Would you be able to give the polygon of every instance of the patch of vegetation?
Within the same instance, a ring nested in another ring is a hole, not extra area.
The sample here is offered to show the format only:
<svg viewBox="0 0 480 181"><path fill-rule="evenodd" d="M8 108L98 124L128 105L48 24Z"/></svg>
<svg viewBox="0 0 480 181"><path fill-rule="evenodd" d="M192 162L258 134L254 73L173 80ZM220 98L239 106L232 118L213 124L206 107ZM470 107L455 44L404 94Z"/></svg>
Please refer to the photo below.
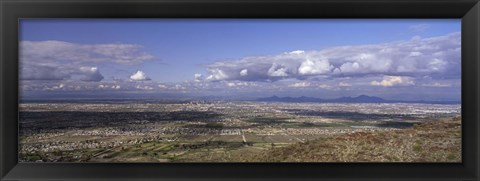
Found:
<svg viewBox="0 0 480 181"><path fill-rule="evenodd" d="M247 120L247 122L256 123L260 125L268 125L285 124L285 123L287 124L291 122L285 121L292 118L284 117L256 117L254 118Z"/></svg>
<svg viewBox="0 0 480 181"><path fill-rule="evenodd" d="M222 123L214 122L211 122L207 123L205 127L210 128L223 128L223 124Z"/></svg>
<svg viewBox="0 0 480 181"><path fill-rule="evenodd" d="M413 147L413 151L417 152L421 152L422 150L422 149L421 145L414 145Z"/></svg>
<svg viewBox="0 0 480 181"><path fill-rule="evenodd" d="M387 122L381 122L383 123L376 125L379 127L398 128L406 128L411 127L415 124L413 123L406 122L394 121L389 121Z"/></svg>
<svg viewBox="0 0 480 181"><path fill-rule="evenodd" d="M296 128L315 128L332 127L345 127L345 125L340 123L320 123L302 122L293 122L289 123L285 123L281 125L285 127Z"/></svg>
<svg viewBox="0 0 480 181"><path fill-rule="evenodd" d="M38 160L42 160L42 157L39 155L27 155L27 159L26 160L30 162L34 162Z"/></svg>

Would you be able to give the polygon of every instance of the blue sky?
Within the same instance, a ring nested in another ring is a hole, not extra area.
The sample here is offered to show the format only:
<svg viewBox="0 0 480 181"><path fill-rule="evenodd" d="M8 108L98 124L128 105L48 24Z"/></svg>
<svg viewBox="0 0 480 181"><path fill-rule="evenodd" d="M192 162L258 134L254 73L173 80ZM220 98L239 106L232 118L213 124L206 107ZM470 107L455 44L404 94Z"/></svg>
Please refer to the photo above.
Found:
<svg viewBox="0 0 480 181"><path fill-rule="evenodd" d="M327 97L367 94L393 98L400 96L405 99L416 99L420 98L458 100L460 93L459 85L460 67L459 39L460 19L440 20L233 20L127 19L108 20L70 19L27 19L20 22L21 79L24 92L94 91L105 92L121 91L136 92L163 92L206 95L222 93L229 96L242 95L277 95ZM422 91L425 95L409 94L406 90ZM386 50L393 46L392 53L377 53L382 50ZM262 89L262 87L275 87L275 90ZM378 66L387 61L388 65ZM405 54L398 54L399 50Z"/></svg>

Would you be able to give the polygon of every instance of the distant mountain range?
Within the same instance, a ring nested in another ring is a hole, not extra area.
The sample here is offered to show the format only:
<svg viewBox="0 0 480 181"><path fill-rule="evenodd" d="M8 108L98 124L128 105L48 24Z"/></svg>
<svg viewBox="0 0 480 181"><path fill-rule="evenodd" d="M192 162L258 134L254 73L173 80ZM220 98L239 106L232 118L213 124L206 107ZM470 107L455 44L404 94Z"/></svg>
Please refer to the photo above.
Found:
<svg viewBox="0 0 480 181"><path fill-rule="evenodd" d="M267 102L306 102L327 103L412 103L435 104L460 104L460 102L458 101L428 101L422 100L412 101L390 100L386 100L382 98L373 96L361 95L360 96L354 97L343 97L332 99L326 99L301 96L303 97L279 97L275 96L263 98L256 99L256 101Z"/></svg>

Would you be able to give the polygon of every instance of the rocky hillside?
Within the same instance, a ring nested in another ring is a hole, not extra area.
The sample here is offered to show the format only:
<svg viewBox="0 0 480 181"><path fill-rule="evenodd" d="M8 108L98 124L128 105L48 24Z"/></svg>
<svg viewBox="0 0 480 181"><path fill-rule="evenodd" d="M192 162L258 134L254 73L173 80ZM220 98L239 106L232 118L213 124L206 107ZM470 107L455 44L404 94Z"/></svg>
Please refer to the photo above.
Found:
<svg viewBox="0 0 480 181"><path fill-rule="evenodd" d="M328 137L302 143L298 143L284 147L272 148L262 153L248 158L248 161L261 162L461 162L461 118L452 118L454 119L426 122L406 129L391 131L360 132Z"/></svg>

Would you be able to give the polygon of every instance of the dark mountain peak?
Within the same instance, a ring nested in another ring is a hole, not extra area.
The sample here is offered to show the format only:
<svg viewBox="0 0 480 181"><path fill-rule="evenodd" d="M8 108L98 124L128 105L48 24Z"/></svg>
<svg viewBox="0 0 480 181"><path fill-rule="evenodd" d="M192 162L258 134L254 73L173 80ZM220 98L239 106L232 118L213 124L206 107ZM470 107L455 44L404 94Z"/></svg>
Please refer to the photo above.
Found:
<svg viewBox="0 0 480 181"><path fill-rule="evenodd" d="M364 95L363 94L356 97L357 98L371 98L374 96L370 96Z"/></svg>
<svg viewBox="0 0 480 181"><path fill-rule="evenodd" d="M281 97L275 96L264 98L260 98L255 100L257 101L274 102L307 102L328 103L413 103L436 104L458 104L461 102L457 101L422 101L424 100L418 101L413 101L391 100L386 100L382 98L373 96L364 95L360 95L355 97L347 96L334 99L325 99L310 97L303 96L299 97Z"/></svg>
<svg viewBox="0 0 480 181"><path fill-rule="evenodd" d="M326 103L330 102L349 103L370 103L385 102L385 100L381 98L364 95L360 95L360 96L354 97L350 97L350 96L346 97L342 97L334 99L325 99L310 97L305 96L297 97L286 97L270 96L272 97L261 98L257 99L257 101L261 101L282 102L320 102L320 103L324 102Z"/></svg>
<svg viewBox="0 0 480 181"><path fill-rule="evenodd" d="M379 97L371 96L363 95L359 95L361 96L358 96L352 99L360 100L371 101L383 102L385 100Z"/></svg>

